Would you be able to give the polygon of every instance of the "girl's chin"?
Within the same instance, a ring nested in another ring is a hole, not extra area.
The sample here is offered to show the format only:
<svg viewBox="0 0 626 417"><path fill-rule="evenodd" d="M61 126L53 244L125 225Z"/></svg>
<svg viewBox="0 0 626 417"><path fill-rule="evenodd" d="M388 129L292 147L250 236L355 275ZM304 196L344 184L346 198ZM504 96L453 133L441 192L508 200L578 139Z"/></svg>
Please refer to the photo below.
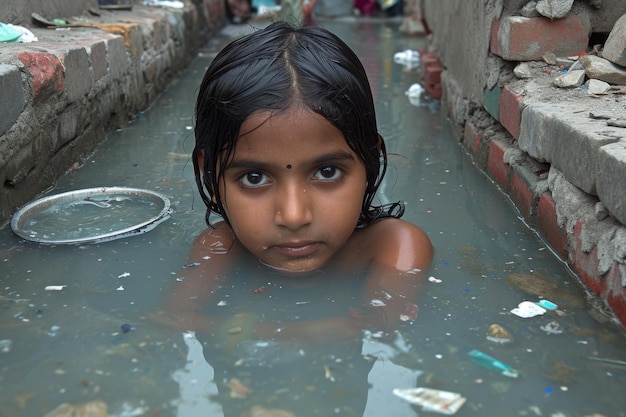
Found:
<svg viewBox="0 0 626 417"><path fill-rule="evenodd" d="M264 261L258 257L258 261L264 266L274 271L280 272L281 274L294 275L304 275L312 273L317 271L321 268L302 265L302 266L294 264L295 265L279 266L273 265Z"/></svg>

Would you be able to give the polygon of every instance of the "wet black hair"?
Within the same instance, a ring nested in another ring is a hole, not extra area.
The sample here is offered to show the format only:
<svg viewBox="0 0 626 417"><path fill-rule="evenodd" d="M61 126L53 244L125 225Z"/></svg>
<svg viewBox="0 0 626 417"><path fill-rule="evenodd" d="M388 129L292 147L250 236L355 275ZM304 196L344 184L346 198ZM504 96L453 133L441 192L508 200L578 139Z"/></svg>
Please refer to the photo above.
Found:
<svg viewBox="0 0 626 417"><path fill-rule="evenodd" d="M215 212L228 222L219 191L220 177L230 162L243 123L252 113L270 111L275 114L287 110L294 105L303 106L322 116L342 132L348 145L361 159L365 166L367 184L357 227L365 227L385 217L401 217L405 209L402 202L374 206L373 199L387 169L387 155L384 140L378 132L373 99L367 75L357 55L338 37L322 27L299 27L280 21L235 40L220 51L207 69L199 90L195 112L195 147L192 155L196 182L203 201L207 207L206 222L210 225L210 214ZM203 173L197 158L203 154Z"/></svg>

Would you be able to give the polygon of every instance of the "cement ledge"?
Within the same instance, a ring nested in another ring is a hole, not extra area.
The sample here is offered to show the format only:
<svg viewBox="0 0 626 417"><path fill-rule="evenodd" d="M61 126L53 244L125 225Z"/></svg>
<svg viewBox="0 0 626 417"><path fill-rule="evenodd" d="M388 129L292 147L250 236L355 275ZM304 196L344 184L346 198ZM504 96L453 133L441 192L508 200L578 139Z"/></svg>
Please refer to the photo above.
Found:
<svg viewBox="0 0 626 417"><path fill-rule="evenodd" d="M587 289L604 301L611 311L616 322L626 326L626 226L613 212L621 213L625 204L626 170L626 141L614 135L620 130L602 129L585 119L588 115L580 113L580 105L535 102L524 109L520 118L520 141L516 139L484 109L475 111L465 122L459 135L462 144L474 158L476 163L512 200L525 220L543 237L557 255L566 262ZM445 71L442 78L444 103L452 102L458 98L447 96L456 92L454 80L449 80ZM602 214L597 211L600 202L613 208ZM584 191L584 186L598 195ZM577 115L578 121L572 119L572 115Z"/></svg>
<svg viewBox="0 0 626 417"><path fill-rule="evenodd" d="M70 20L89 27L76 27L55 29L30 28L38 38L38 42L3 44L0 54L0 103L4 104L0 117L0 179L2 183L0 194L0 221L6 221L16 209L53 184L62 173L80 164L113 129L127 125L138 112L150 106L175 75L186 67L205 43L226 24L223 0L197 0L180 9L134 6L131 11L102 11L101 16L83 17Z"/></svg>

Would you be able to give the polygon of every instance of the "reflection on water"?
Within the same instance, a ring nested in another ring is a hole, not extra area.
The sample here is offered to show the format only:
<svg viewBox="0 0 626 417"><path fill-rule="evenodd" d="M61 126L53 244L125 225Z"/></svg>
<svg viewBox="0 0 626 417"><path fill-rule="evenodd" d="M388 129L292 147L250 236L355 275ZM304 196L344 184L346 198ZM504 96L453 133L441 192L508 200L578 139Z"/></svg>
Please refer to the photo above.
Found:
<svg viewBox="0 0 626 417"><path fill-rule="evenodd" d="M459 393L468 399L457 416L514 415L625 416L626 341L622 332L596 312L577 282L537 236L525 227L505 197L479 173L452 138L448 123L428 100L412 105L404 93L419 77L393 62L394 52L422 47L421 40L398 36L398 22L322 22L345 38L359 53L369 73L377 105L380 130L387 139L391 165L380 198L407 201L406 218L420 225L431 236L437 256L420 300L417 320L403 323L394 334L384 335L372 329L359 338L330 343L259 339L230 343L227 335L172 331L149 320L179 282L192 240L204 229L204 210L194 188L189 154L194 143L191 132L194 95L210 56L224 39L217 39L155 105L124 130L113 133L83 167L62 177L54 192L111 185L152 189L170 197L174 211L171 218L146 234L112 242L78 246L43 246L18 239L6 225L0 232L0 416L42 416L61 405L103 402L112 416L316 416L418 416L426 413L392 394L394 388L430 387ZM305 320L345 312L361 289L358 280L346 280L330 293L322 282L317 288L298 289L274 277L255 273L253 265L220 289L207 313L228 317L246 311L273 321ZM532 318L521 318L509 312L525 300L537 302L544 298L558 306ZM517 379L476 363L469 354L475 349L519 371ZM487 339L498 327L508 334L507 342ZM60 291L45 291L47 285L66 286ZM262 286L268 290L261 293L251 291Z"/></svg>

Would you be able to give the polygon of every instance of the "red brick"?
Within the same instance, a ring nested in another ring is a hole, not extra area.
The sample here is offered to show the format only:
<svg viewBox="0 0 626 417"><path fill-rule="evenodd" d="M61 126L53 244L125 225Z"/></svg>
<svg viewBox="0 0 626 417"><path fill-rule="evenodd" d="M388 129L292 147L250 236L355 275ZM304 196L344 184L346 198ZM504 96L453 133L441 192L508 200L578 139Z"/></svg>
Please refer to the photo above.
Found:
<svg viewBox="0 0 626 417"><path fill-rule="evenodd" d="M558 223L557 219L556 206L550 192L544 192L539 199L537 210L537 228L541 234L548 242L552 247L563 259L567 259L567 235L565 231Z"/></svg>
<svg viewBox="0 0 626 417"><path fill-rule="evenodd" d="M552 20L544 17L536 17L530 18L519 16L509 16L493 23L491 33L490 48L492 52L507 60L514 61L524 61L539 60L548 52L552 52L559 56L577 55L587 49L591 27L589 19L586 15L569 15L564 18Z"/></svg>
<svg viewBox="0 0 626 417"><path fill-rule="evenodd" d="M521 118L521 101L523 96L514 93L507 85L502 90L499 105L499 121L516 140L519 138Z"/></svg>
<svg viewBox="0 0 626 417"><path fill-rule="evenodd" d="M439 63L438 59L436 63L432 63L428 65L424 68L424 73L423 78L425 84L441 84L441 74L443 70L443 66Z"/></svg>
<svg viewBox="0 0 626 417"><path fill-rule="evenodd" d="M477 128L470 121L466 121L463 133L463 143L468 150L475 155L480 148L481 138L480 134Z"/></svg>
<svg viewBox="0 0 626 417"><path fill-rule="evenodd" d="M55 55L47 53L22 52L17 56L26 67L32 76L32 83L34 91L33 103L35 104L42 100L51 96L51 95L62 91L64 87L63 65Z"/></svg>
<svg viewBox="0 0 626 417"><path fill-rule="evenodd" d="M582 243L580 237L584 225L583 221L578 221L574 228L575 245L570 254L570 263L573 269L585 284L588 289L593 293L602 296L606 293L606 282L599 276L598 267L597 248L595 247L589 252L582 251Z"/></svg>
<svg viewBox="0 0 626 417"><path fill-rule="evenodd" d="M489 174L504 190L508 190L508 178L510 167L504 161L504 154L508 147L505 143L495 139L492 139L489 144L487 166L487 170Z"/></svg>
<svg viewBox="0 0 626 417"><path fill-rule="evenodd" d="M610 292L606 297L607 303L615 315L622 325L626 327L626 295L624 294L624 290L622 290L621 293Z"/></svg>
<svg viewBox="0 0 626 417"><path fill-rule="evenodd" d="M442 96L442 89L441 84L426 84L425 87L426 92L434 99L440 100Z"/></svg>
<svg viewBox="0 0 626 417"><path fill-rule="evenodd" d="M534 194L524 180L514 173L512 178L510 194L515 204L524 218L528 219L530 215L531 210L534 196Z"/></svg>

